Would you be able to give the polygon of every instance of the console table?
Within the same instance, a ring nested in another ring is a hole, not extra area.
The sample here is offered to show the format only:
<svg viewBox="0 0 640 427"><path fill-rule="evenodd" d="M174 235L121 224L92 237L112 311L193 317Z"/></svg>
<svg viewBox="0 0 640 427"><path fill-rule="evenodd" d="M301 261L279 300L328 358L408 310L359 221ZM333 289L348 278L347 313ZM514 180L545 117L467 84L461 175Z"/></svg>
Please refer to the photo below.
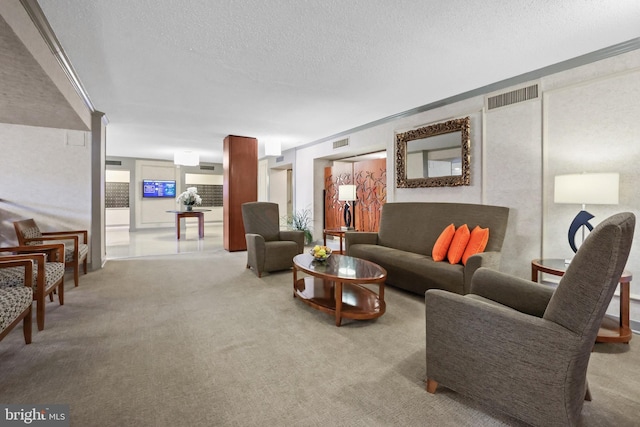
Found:
<svg viewBox="0 0 640 427"><path fill-rule="evenodd" d="M204 212L208 212L212 210L208 209L197 209L199 210L185 211L179 211L175 210L167 211L169 213L174 213L176 216L176 234L178 241L180 238L180 218L195 217L199 220L198 221L199 239L204 238Z"/></svg>
<svg viewBox="0 0 640 427"><path fill-rule="evenodd" d="M597 337L595 342L620 342L628 344L632 337L632 333L629 320L630 314L630 283L632 279L632 274L627 271L623 271L619 281L620 285L620 306L619 321L617 322L609 317L605 316ZM557 276L563 276L568 265L563 259L534 259L531 264L532 277L532 281L538 282L539 272L551 274Z"/></svg>

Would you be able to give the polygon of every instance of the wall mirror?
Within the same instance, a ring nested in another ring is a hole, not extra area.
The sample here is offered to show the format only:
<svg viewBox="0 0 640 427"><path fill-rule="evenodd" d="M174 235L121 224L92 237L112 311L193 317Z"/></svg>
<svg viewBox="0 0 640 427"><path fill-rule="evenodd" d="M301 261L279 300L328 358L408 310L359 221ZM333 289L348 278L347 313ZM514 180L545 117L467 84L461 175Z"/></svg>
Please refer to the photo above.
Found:
<svg viewBox="0 0 640 427"><path fill-rule="evenodd" d="M434 124L402 133L396 134L396 176L398 188L437 187L469 185L470 181L470 121L469 117Z"/></svg>

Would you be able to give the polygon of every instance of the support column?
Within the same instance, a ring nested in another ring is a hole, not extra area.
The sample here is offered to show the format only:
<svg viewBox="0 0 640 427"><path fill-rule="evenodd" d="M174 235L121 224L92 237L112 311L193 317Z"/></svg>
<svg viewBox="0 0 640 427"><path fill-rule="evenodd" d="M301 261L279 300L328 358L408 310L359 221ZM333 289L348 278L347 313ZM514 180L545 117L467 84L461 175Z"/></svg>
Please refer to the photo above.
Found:
<svg viewBox="0 0 640 427"><path fill-rule="evenodd" d="M244 227L242 219L241 205L246 202L257 201L257 183L258 161L257 138L230 135L224 138L223 157L223 225L224 248L229 251L241 251L246 250L246 244Z"/></svg>
<svg viewBox="0 0 640 427"><path fill-rule="evenodd" d="M106 259L105 226L105 180L106 158L106 117L104 113L96 111L92 113L91 122L91 162L92 166L91 179L91 224L89 232L90 256L89 269L93 271L102 268Z"/></svg>

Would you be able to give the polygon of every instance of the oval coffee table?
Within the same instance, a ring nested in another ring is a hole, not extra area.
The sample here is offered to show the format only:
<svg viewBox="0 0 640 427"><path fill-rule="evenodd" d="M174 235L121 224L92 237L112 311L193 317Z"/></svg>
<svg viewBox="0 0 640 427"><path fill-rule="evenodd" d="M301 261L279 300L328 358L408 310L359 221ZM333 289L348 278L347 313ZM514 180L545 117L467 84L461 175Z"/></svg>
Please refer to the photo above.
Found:
<svg viewBox="0 0 640 427"><path fill-rule="evenodd" d="M299 254L293 258L293 296L316 309L334 315L336 319L336 326L340 326L342 318L359 319L371 319L379 317L385 313L386 307L384 299L384 284L387 274L386 270L375 263L354 257L334 254L325 261L316 261L311 254ZM368 288L364 284L378 284L378 293ZM298 271L311 275L298 279Z"/></svg>

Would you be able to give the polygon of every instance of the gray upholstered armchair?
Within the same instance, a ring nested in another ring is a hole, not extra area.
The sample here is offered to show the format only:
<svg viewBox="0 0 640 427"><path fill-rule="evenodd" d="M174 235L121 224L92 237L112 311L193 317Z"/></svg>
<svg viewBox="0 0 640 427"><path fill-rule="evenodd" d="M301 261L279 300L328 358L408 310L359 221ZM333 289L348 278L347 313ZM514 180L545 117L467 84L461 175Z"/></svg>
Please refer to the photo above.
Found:
<svg viewBox="0 0 640 427"><path fill-rule="evenodd" d="M247 246L247 268L253 268L260 278L263 272L277 271L290 268L294 265L292 260L294 256L303 252L304 248L304 232L295 230L285 231L280 231L279 210L277 204L268 202L250 202L242 204L242 213Z"/></svg>
<svg viewBox="0 0 640 427"><path fill-rule="evenodd" d="M427 391L434 393L439 384L465 395L475 398L530 424L546 426L579 424L584 400L590 398L586 378L589 359L599 328L628 258L635 226L635 215L621 212L605 220L591 232L575 256L555 291L546 286L484 268L478 270L472 278L471 293L464 296L440 290L428 290L425 295L426 305L426 339Z"/></svg>

